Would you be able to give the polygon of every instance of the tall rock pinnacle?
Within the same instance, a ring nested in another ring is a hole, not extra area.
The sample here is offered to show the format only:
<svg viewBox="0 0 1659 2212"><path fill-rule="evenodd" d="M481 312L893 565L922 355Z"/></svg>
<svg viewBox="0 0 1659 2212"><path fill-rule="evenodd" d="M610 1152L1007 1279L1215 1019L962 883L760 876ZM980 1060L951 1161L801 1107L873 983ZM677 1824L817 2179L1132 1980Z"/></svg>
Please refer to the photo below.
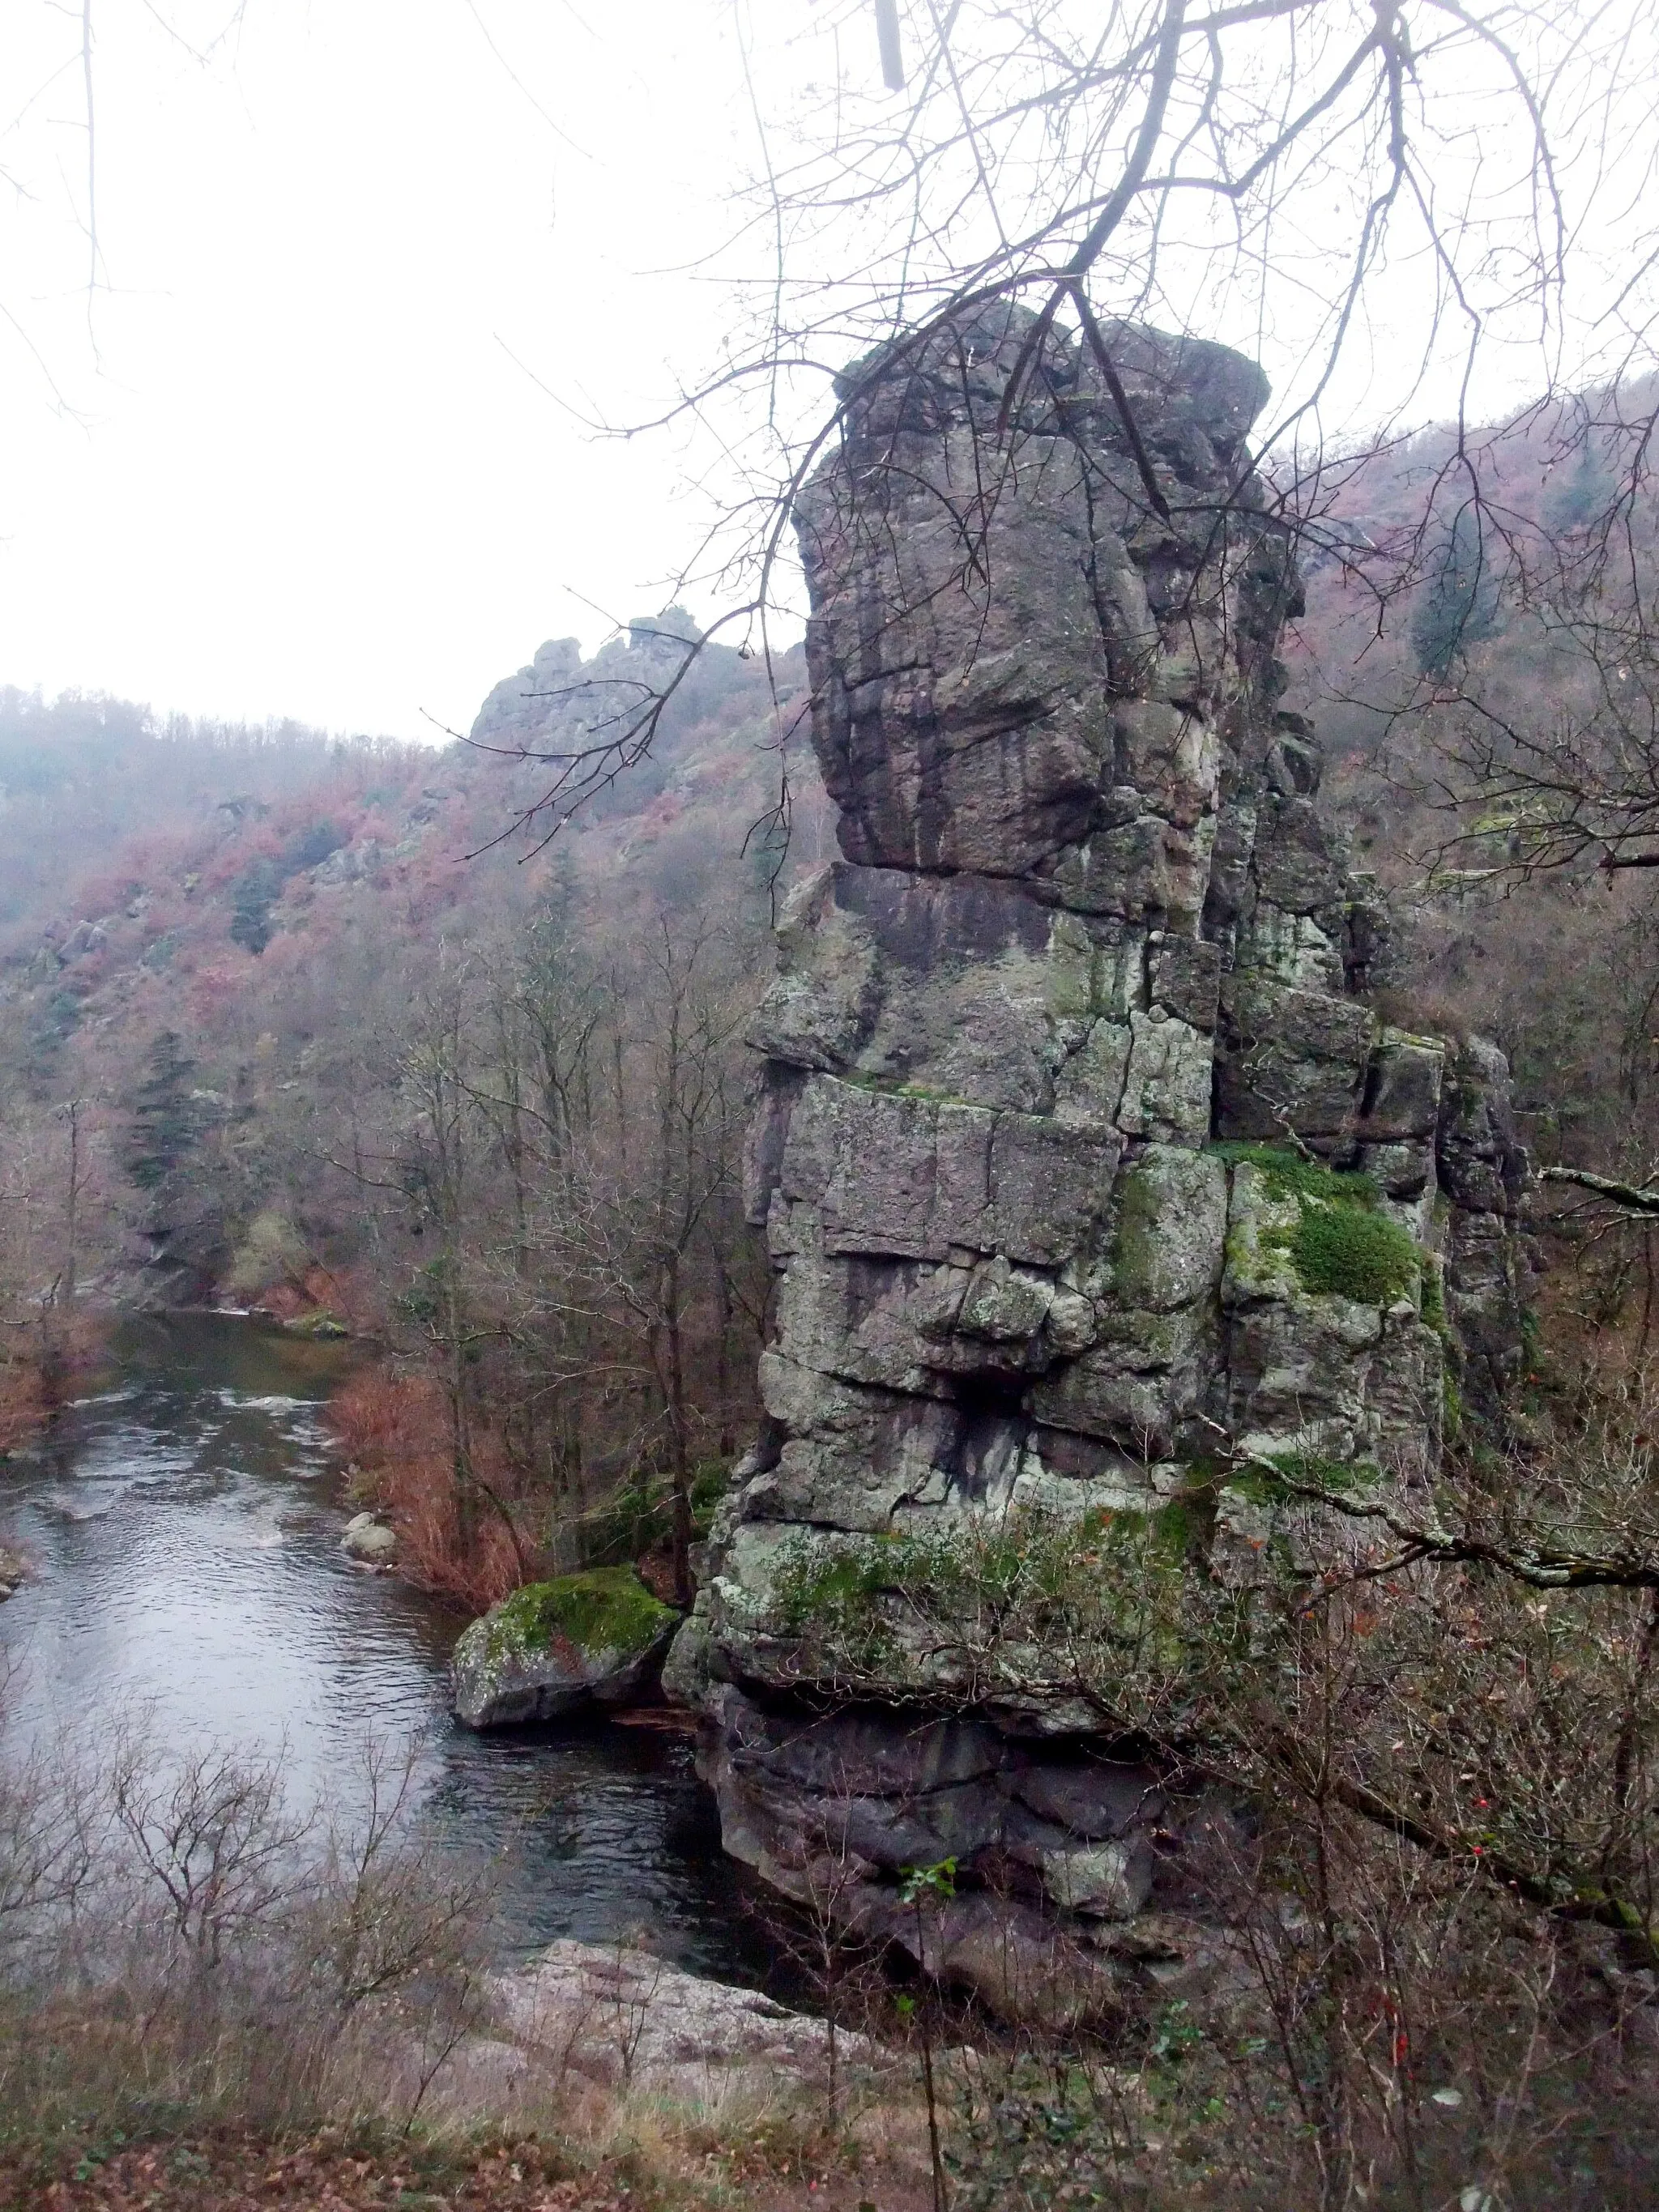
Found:
<svg viewBox="0 0 1659 2212"><path fill-rule="evenodd" d="M1018 2008L1008 1977L1057 1990L1158 1905L1180 1829L1155 1761L1122 1757L1123 1729L1042 1655L992 1672L907 1638L902 1601L884 1597L879 1561L997 1540L1060 1545L1200 1495L1212 1564L1249 1559L1273 1534L1274 1508L1240 1472L1290 1462L1420 1476L1438 1456L1449 1310L1480 1308L1482 1369L1500 1375L1516 1328L1510 1212L1524 1167L1504 1116L1502 1064L1464 1056L1449 1085L1444 1044L1384 1027L1364 997L1383 919L1315 811L1321 760L1309 725L1280 711L1279 626L1300 603L1294 564L1244 444L1267 391L1259 370L1224 348L1119 325L1104 331L1127 414L1087 356L1054 334L1031 356L1032 318L1003 305L856 364L842 380L843 440L799 500L817 749L847 856L801 884L779 929L779 971L751 1036L767 1061L750 1194L779 1275L775 1334L761 1365L769 1427L718 1527L703 1593L676 1650L671 1679L702 1709L728 1847L802 1897L838 1868L842 1915L907 1941L897 1869L954 1858L960 1890L939 1917L930 1963ZM854 1675L823 1661L811 1611L858 1591L880 1632ZM1449 1224L1436 1158L1443 1122L1455 1158Z"/></svg>

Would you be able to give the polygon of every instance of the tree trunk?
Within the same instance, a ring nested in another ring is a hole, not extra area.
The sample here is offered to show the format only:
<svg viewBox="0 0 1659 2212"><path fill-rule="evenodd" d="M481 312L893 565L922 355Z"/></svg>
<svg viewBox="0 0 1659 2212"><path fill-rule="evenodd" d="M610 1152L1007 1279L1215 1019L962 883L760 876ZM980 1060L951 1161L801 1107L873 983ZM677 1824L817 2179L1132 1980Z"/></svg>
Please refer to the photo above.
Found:
<svg viewBox="0 0 1659 2212"><path fill-rule="evenodd" d="M678 1253L670 1253L663 1271L663 1304L666 1408L670 1430L672 1565L676 1603L688 1610L694 1598L690 1555L693 1533L690 1496L690 1422L686 1396L680 1292L681 1275Z"/></svg>

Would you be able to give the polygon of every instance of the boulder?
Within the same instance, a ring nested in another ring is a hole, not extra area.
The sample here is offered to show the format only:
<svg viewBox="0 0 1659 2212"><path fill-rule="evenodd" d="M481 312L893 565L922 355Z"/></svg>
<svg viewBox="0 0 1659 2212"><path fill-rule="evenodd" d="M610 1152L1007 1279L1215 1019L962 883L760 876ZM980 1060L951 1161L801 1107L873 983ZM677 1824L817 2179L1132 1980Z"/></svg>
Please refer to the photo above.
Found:
<svg viewBox="0 0 1659 2212"><path fill-rule="evenodd" d="M568 2073L610 2085L708 2102L718 2093L745 2089L763 2096L775 2091L781 2078L818 2082L830 2065L829 2030L825 2021L788 2009L762 1993L693 1975L641 1950L561 1939L520 1968L493 1976L489 1992L501 2027L520 2046L552 2060L559 2078ZM838 2064L866 2066L891 2059L868 2039L842 2027L836 2037Z"/></svg>
<svg viewBox="0 0 1659 2212"><path fill-rule="evenodd" d="M21 1553L7 1546L0 1546L0 1602L14 1595L28 1576L28 1565Z"/></svg>
<svg viewBox="0 0 1659 2212"><path fill-rule="evenodd" d="M659 1688L663 1662L680 1616L650 1594L631 1568L591 1570L524 1586L463 1631L452 1657L453 1711L466 1725L481 1729L556 1719L596 1708L618 1708L650 1701Z"/></svg>
<svg viewBox="0 0 1659 2212"><path fill-rule="evenodd" d="M396 1531L370 1511L362 1511L353 1516L346 1525L341 1539L341 1547L353 1560L375 1568L390 1566L395 1559L399 1547Z"/></svg>
<svg viewBox="0 0 1659 2212"><path fill-rule="evenodd" d="M282 1321L281 1326L290 1334L321 1340L335 1340L347 1339L350 1333L346 1324L337 1316L324 1309Z"/></svg>
<svg viewBox="0 0 1659 2212"><path fill-rule="evenodd" d="M1018 1798L1040 1816L1090 1840L1116 1838L1136 1826L1158 1821L1164 1809L1164 1796L1156 1775L1144 1765L1089 1759L1067 1765L1030 1765L1015 1772L1012 1787Z"/></svg>

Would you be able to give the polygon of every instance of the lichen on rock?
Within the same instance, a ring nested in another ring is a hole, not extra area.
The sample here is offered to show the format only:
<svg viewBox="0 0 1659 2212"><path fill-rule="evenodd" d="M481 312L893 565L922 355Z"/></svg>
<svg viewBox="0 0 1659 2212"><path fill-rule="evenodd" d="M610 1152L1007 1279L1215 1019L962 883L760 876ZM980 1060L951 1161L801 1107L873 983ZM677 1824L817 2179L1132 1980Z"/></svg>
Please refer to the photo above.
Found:
<svg viewBox="0 0 1659 2212"><path fill-rule="evenodd" d="M452 1659L454 1711L467 1725L481 1729L556 1718L594 1706L613 1707L641 1701L653 1692L678 1614L652 1595L631 1568L592 1569L523 1586L462 1632Z"/></svg>
<svg viewBox="0 0 1659 2212"><path fill-rule="evenodd" d="M1388 917L1318 813L1319 746L1309 723L1280 709L1279 627L1300 605L1290 536L1249 468L1244 440L1266 391L1258 369L1224 348L1120 324L1104 329L1136 436L1091 356L1005 304L895 343L842 377L842 440L799 497L815 740L844 855L797 887L778 930L779 971L751 1030L766 1071L749 1158L749 1200L779 1276L775 1335L760 1364L766 1432L716 1519L705 1583L669 1669L674 1693L700 1705L728 1846L799 1895L817 1852L852 1851L862 1917L908 1941L890 1908L896 1834L957 1857L962 1887L939 1955L970 1981L1057 1918L1074 1966L1115 1913L1161 1915L1169 1846L1145 1811L1108 1840L1031 1807L1044 1775L1114 1770L1113 1639L1167 1634L1191 1555L1247 1593L1265 1560L1295 1562L1297 1504L1263 1468L1320 1467L1338 1485L1437 1460L1449 1362L1491 1394L1520 1342L1514 1213L1525 1181L1498 1054L1389 1027L1368 1000ZM974 1729L984 1770L936 1789L902 1751L945 1723ZM866 1781L881 1742L933 1810ZM794 1728L819 1747L810 1787L787 1748Z"/></svg>

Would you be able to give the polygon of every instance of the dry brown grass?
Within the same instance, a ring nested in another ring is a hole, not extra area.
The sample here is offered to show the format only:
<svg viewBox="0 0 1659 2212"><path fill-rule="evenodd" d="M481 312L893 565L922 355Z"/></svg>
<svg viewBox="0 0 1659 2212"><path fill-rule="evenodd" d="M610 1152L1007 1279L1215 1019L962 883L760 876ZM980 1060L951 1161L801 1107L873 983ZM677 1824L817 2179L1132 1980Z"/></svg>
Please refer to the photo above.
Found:
<svg viewBox="0 0 1659 2212"><path fill-rule="evenodd" d="M607 2063L608 2017L593 2023L594 2051L514 2030L489 1950L490 1869L459 1861L411 1821L414 1756L371 1746L338 1810L290 1804L279 1771L217 1749L179 1753L118 1717L93 1735L0 1755L0 2206L82 2212L205 2212L205 2207L477 2207L484 2212L598 2212L620 2204L767 2212L788 2203L913 2212L923 2129L906 2080L886 2073L842 2094L834 2131L815 2078L715 2063L672 2089Z"/></svg>

